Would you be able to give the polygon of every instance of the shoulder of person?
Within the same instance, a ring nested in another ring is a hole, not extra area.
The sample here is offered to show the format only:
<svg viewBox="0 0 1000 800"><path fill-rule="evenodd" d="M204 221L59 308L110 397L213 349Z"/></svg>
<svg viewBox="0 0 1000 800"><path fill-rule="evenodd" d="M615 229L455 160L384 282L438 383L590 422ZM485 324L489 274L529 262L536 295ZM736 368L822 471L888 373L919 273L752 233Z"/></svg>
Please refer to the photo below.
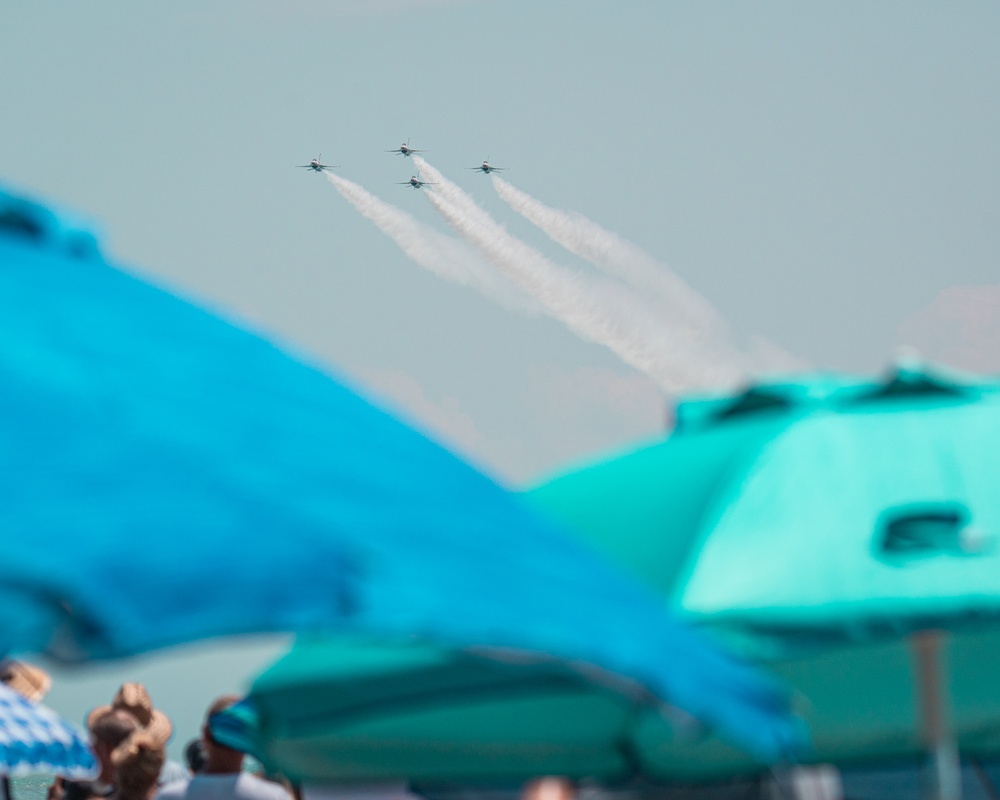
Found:
<svg viewBox="0 0 1000 800"><path fill-rule="evenodd" d="M190 778L183 778L183 779L171 781L160 786L154 796L154 800L175 800L178 798L183 798L185 795L191 780Z"/></svg>
<svg viewBox="0 0 1000 800"><path fill-rule="evenodd" d="M184 765L177 761L169 759L164 762L161 769L158 784L162 787L177 782L190 780L191 774Z"/></svg>
<svg viewBox="0 0 1000 800"><path fill-rule="evenodd" d="M264 798L269 798L273 800L289 800L291 794L283 784L262 777L248 772L242 772L240 778L241 780L254 787L252 791L259 797Z"/></svg>

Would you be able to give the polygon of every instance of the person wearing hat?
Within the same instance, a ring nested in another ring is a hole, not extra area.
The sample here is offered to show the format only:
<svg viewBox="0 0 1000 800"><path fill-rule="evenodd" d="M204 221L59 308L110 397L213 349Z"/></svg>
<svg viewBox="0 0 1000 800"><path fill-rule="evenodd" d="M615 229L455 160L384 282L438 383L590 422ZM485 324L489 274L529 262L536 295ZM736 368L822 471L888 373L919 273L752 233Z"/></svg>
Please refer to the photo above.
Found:
<svg viewBox="0 0 1000 800"><path fill-rule="evenodd" d="M88 715L87 724L90 733L91 747L98 763L99 773L95 780L67 780L58 776L47 791L47 800L104 800L115 793L115 775L111 755L118 747L140 729L138 723L132 715L121 709L114 709L99 715Z"/></svg>
<svg viewBox="0 0 1000 800"><path fill-rule="evenodd" d="M168 717L161 711L155 708L147 689L141 683L124 683L121 687L110 705L98 707L88 715L88 728L90 719L96 719L109 711L122 710L134 717L138 724L138 730L148 734L152 741L165 746L172 735L172 725ZM187 777L189 773L182 765L175 761L165 760L158 781L159 785Z"/></svg>
<svg viewBox="0 0 1000 800"><path fill-rule="evenodd" d="M9 658L2 658L0 662L0 682L27 699L31 702L39 703L51 688L51 678L44 670L28 663Z"/></svg>
<svg viewBox="0 0 1000 800"><path fill-rule="evenodd" d="M111 754L134 733L142 731L148 740L163 748L172 734L172 726L166 715L154 707L148 692L141 683L126 683L121 685L111 703L93 709L86 718L86 727L90 733L92 747L99 765L99 773L95 781L64 781L58 778L48 791L48 800L98 800L114 794L116 789L115 770Z"/></svg>
<svg viewBox="0 0 1000 800"><path fill-rule="evenodd" d="M32 703L39 703L51 686L51 679L45 671L32 665L10 658L0 658L0 682ZM0 779L3 795L8 798L12 797L9 775L2 775Z"/></svg>
<svg viewBox="0 0 1000 800"><path fill-rule="evenodd" d="M122 708L114 708L97 715L88 715L87 726L91 736L92 747L97 758L100 770L96 781L101 786L95 786L91 793L91 797L104 797L113 793L116 786L115 773L112 757L113 752L136 733L143 730L134 717ZM155 737L162 747L166 740Z"/></svg>
<svg viewBox="0 0 1000 800"><path fill-rule="evenodd" d="M161 711L155 708L147 689L141 683L129 682L121 685L110 705L96 707L87 717L87 727L91 732L94 739L94 748L101 766L102 775L98 780L107 783L115 784L111 754L125 739L103 741L95 732L103 727L100 723L111 715L126 714L136 721L136 731L144 733L149 740L163 748L173 733L172 725L168 717Z"/></svg>
<svg viewBox="0 0 1000 800"><path fill-rule="evenodd" d="M152 738L165 744L172 736L172 725L168 717L161 711L155 708L148 692L141 683L123 683L109 705L100 706L92 710L87 718L87 729L92 729L94 721L110 712L120 710L130 714L136 721L140 729L148 733Z"/></svg>
<svg viewBox="0 0 1000 800"><path fill-rule="evenodd" d="M160 790L154 800L292 800L291 795L282 785L263 779L243 770L244 753L226 746L215 740L208 725L212 717L237 702L240 698L234 695L219 697L209 708L202 729L202 740L205 760L202 769L189 779L165 785Z"/></svg>

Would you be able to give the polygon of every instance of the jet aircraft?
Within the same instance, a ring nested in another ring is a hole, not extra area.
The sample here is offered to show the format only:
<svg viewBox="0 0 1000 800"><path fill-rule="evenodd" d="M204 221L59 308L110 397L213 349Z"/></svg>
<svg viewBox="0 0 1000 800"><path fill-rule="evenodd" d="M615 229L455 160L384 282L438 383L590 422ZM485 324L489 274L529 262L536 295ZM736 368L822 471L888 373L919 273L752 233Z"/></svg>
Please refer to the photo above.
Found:
<svg viewBox="0 0 1000 800"><path fill-rule="evenodd" d="M488 174L494 171L502 171L506 168L500 168L492 166L488 163L488 159L482 163L482 165L470 168L469 169L481 171L485 174Z"/></svg>
<svg viewBox="0 0 1000 800"><path fill-rule="evenodd" d="M421 180L419 174L411 177L408 182L402 182L397 185L408 185L415 189L422 188L427 185L434 185L434 182L429 182Z"/></svg>
<svg viewBox="0 0 1000 800"><path fill-rule="evenodd" d="M414 149L409 146L409 138L405 143L401 144L399 148L391 150L387 150L386 152L400 154L406 157L410 156L413 153L427 152L423 150Z"/></svg>
<svg viewBox="0 0 1000 800"><path fill-rule="evenodd" d="M310 163L306 165L295 165L299 168L308 168L318 172L323 172L324 170L336 168L338 165L325 165L321 163L321 154L318 158L312 159Z"/></svg>

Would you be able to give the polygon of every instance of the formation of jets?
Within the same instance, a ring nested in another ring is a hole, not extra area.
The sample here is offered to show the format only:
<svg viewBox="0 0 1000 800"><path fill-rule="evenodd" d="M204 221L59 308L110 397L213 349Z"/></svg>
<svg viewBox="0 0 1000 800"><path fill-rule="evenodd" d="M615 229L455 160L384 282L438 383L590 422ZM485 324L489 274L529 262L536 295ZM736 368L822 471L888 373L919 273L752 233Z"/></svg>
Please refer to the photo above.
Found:
<svg viewBox="0 0 1000 800"><path fill-rule="evenodd" d="M326 165L321 162L321 155L305 165L296 165L297 167L311 169L317 173L336 168L336 165ZM407 158L414 153L422 153L426 151L409 147L409 139L398 148L385 151L389 153L400 154ZM398 184L409 186L416 190L435 183L422 180L418 171L417 175L412 176L409 180ZM487 174L505 169L490 165L487 157L479 166L468 168Z"/></svg>

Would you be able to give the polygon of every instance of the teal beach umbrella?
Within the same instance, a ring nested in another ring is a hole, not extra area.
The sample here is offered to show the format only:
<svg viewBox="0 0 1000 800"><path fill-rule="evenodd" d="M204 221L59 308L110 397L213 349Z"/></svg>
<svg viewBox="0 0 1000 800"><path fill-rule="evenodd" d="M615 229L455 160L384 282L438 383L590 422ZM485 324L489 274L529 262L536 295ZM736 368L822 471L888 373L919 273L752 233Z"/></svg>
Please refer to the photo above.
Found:
<svg viewBox="0 0 1000 800"><path fill-rule="evenodd" d="M611 781L653 776L639 756L634 732L653 724L666 736L658 745L669 749L704 735L702 727L685 714L666 713L631 688L588 675L550 658L533 658L524 654L494 654L490 657L438 643L378 642L306 637L254 681L249 697L259 727L249 733L239 718L221 718L212 730L219 740L255 754L265 765L294 779L310 782L363 783L409 780L424 784L507 783L544 775ZM738 748L731 749L752 769L762 769L770 762Z"/></svg>
<svg viewBox="0 0 1000 800"><path fill-rule="evenodd" d="M991 751L1000 732L1000 685L989 673L1000 652L995 624L1000 616L1000 387L993 381L961 380L927 370L903 368L881 381L818 376L754 387L739 395L688 402L678 407L676 429L666 440L556 476L528 493L534 505L576 530L581 538L641 579L663 602L755 658L768 662L800 692L813 736L812 760L848 762L913 756L928 749L934 752L949 795L955 745L971 753ZM706 746L704 756L723 770L726 757Z"/></svg>
<svg viewBox="0 0 1000 800"><path fill-rule="evenodd" d="M207 637L267 631L318 631L540 653L643 686L651 698L677 705L765 757L780 757L797 739L784 694L770 682L667 616L646 590L535 513L518 497L332 377L264 340L105 262L92 237L39 205L0 193L0 414L5 430L0 443L0 650L43 651L63 661L115 658Z"/></svg>

